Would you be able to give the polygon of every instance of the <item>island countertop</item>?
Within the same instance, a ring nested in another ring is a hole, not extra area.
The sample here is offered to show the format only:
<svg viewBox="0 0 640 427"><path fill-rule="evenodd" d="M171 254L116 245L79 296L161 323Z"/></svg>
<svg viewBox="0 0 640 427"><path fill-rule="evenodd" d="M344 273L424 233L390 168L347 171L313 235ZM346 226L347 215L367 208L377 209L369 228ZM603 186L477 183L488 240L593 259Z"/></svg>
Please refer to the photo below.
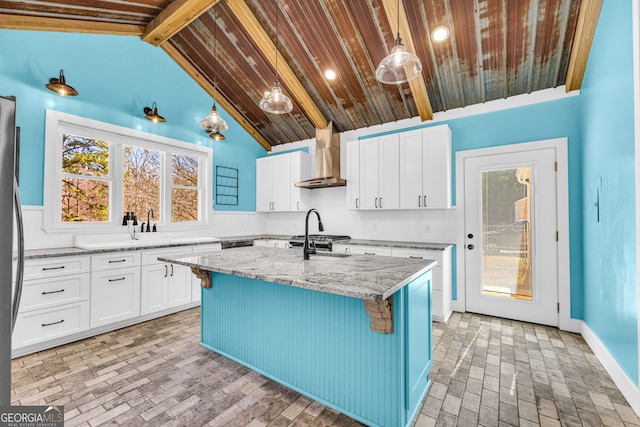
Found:
<svg viewBox="0 0 640 427"><path fill-rule="evenodd" d="M302 249L289 249L262 247L245 247L176 258L172 257L157 257L161 261L182 265L196 269L227 274L281 284L306 289L372 301L383 301L392 295L401 288L436 265L434 260L362 255L349 255L326 253L311 256L311 260L303 260Z"/></svg>

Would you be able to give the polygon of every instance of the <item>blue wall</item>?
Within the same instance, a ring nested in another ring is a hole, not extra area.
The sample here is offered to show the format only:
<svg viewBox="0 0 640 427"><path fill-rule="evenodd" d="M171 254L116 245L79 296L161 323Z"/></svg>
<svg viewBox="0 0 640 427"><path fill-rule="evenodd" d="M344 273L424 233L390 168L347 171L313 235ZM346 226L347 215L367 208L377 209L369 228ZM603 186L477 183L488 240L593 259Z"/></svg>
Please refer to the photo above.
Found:
<svg viewBox="0 0 640 427"><path fill-rule="evenodd" d="M632 0L606 0L603 5L583 84L580 100L583 143L583 199L584 222L583 232L584 246L584 320L635 384L638 385L638 366L635 214L633 93ZM598 189L600 193L600 222L597 221L595 202Z"/></svg>
<svg viewBox="0 0 640 427"><path fill-rule="evenodd" d="M235 164L239 169L239 206L215 206L220 210L255 211L255 158L265 156L266 151L220 107L219 112L229 125L225 141L215 142L200 130L199 121L210 112L212 98L199 86L162 50L144 42L138 37L0 30L0 95L15 95L18 99L17 123L21 128L20 192L23 204L41 206L43 202L44 134L45 108L51 109L214 148L214 164ZM43 87L51 77L57 77L61 68L65 71L66 81L81 93L78 97L60 97ZM168 122L154 125L143 117L142 109L156 101L160 113Z"/></svg>

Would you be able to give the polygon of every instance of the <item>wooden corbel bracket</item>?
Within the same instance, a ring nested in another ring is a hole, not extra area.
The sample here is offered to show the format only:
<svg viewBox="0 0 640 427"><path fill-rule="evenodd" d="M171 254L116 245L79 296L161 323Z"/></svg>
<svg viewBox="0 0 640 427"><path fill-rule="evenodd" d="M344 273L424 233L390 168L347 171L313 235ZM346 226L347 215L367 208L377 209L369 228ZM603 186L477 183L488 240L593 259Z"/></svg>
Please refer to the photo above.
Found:
<svg viewBox="0 0 640 427"><path fill-rule="evenodd" d="M370 317L370 330L384 334L393 334L393 295L382 301L371 301L365 300L364 303L366 309Z"/></svg>
<svg viewBox="0 0 640 427"><path fill-rule="evenodd" d="M212 286L211 272L206 270L203 270L197 267L191 267L191 270L194 275L201 280L201 287L204 288L211 288Z"/></svg>

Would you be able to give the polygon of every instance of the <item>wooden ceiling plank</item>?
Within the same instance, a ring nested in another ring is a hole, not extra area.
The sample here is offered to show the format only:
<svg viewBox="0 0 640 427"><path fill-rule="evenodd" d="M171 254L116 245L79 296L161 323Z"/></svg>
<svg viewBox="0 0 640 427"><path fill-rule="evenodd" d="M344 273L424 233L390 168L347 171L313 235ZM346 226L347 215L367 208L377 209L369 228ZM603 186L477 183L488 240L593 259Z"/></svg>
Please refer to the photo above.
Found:
<svg viewBox="0 0 640 427"><path fill-rule="evenodd" d="M592 43L594 36L602 4L602 0L582 0L580 8L576 30L571 50L565 86L567 92L580 89L584 76Z"/></svg>
<svg viewBox="0 0 640 427"><path fill-rule="evenodd" d="M8 29L42 31L99 34L106 34L132 36L140 36L144 34L145 27L141 25L112 23L59 18L28 16L20 15L0 14L0 28Z"/></svg>
<svg viewBox="0 0 640 427"><path fill-rule="evenodd" d="M283 58L281 54L276 52L276 47L274 43L244 0L235 0L227 3L227 5L243 26L248 35L254 40L258 48L275 69L276 54ZM290 94L297 102L314 125L318 128L323 128L328 125L328 121L325 117L288 64L282 60L278 62L278 75L280 80L286 85L290 92Z"/></svg>
<svg viewBox="0 0 640 427"><path fill-rule="evenodd" d="M395 28L398 32L398 12L399 14L399 32L406 50L410 52L416 52L415 44L412 36L409 30L409 24L403 3L403 1L397 2L394 0L382 0L386 15L388 19L389 25L392 29ZM410 81L409 84L419 115L422 121L433 120L433 110L428 96L426 84L422 72L418 77Z"/></svg>
<svg viewBox="0 0 640 427"><path fill-rule="evenodd" d="M215 5L220 0L175 0L148 24L142 39L147 42L155 46L159 46L177 33Z"/></svg>
<svg viewBox="0 0 640 427"><path fill-rule="evenodd" d="M225 111L263 147L268 151L271 151L271 146L268 142L248 120L228 101L216 90L212 83L210 83L172 43L163 43L160 47L181 67L195 81L210 95L215 99L216 103L222 107Z"/></svg>

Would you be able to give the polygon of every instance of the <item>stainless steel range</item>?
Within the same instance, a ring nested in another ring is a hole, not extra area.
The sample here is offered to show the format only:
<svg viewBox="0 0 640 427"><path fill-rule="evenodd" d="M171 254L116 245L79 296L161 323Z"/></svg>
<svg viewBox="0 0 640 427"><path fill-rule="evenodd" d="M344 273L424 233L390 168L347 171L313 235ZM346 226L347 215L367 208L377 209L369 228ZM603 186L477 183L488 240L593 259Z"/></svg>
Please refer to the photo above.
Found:
<svg viewBox="0 0 640 427"><path fill-rule="evenodd" d="M313 235L309 235L309 241L310 245L314 245L317 250L327 251L331 251L333 243L339 241L350 240L351 236L339 235L311 234ZM305 235L299 235L290 237L289 243L291 247L303 247Z"/></svg>

